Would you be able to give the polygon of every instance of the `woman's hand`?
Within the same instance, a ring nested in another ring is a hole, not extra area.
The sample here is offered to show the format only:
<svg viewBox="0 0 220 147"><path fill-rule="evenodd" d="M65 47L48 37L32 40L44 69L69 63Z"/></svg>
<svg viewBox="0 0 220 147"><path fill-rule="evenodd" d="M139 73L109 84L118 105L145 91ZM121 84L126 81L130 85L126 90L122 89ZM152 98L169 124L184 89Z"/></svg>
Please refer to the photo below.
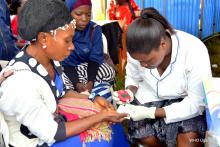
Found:
<svg viewBox="0 0 220 147"><path fill-rule="evenodd" d="M126 104L125 106L127 110L130 110L130 116L133 120L134 121L138 121L143 120L147 118L148 119L155 119L155 117L156 107L151 107L139 106L130 104Z"/></svg>
<svg viewBox="0 0 220 147"><path fill-rule="evenodd" d="M103 117L103 121L106 121L112 123L117 123L121 122L126 119L126 117L129 115L126 113L119 113L114 110L104 110L100 112L100 115L104 116Z"/></svg>
<svg viewBox="0 0 220 147"><path fill-rule="evenodd" d="M1 84L5 79L14 74L13 70L9 69L10 70L5 69L5 70L0 76L0 86ZM3 68L3 70L4 70L4 69Z"/></svg>
<svg viewBox="0 0 220 147"><path fill-rule="evenodd" d="M115 110L114 106L108 101L102 97L98 96L97 96L94 101L94 103L98 105L103 109L111 110Z"/></svg>

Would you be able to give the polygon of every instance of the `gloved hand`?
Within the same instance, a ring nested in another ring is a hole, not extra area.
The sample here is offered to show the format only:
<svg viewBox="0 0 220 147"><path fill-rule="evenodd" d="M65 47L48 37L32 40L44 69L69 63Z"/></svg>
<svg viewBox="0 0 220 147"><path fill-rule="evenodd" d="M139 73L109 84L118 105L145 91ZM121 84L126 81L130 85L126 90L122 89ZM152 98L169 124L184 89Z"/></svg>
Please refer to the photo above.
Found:
<svg viewBox="0 0 220 147"><path fill-rule="evenodd" d="M128 89L124 90L114 91L113 94L113 101L117 102L116 103L116 104L120 104L129 103L133 101L134 97L134 95L132 91Z"/></svg>
<svg viewBox="0 0 220 147"><path fill-rule="evenodd" d="M135 121L139 121L147 118L150 119L155 119L155 115L156 107L152 107L138 106L133 105L129 104L127 104L125 105L126 109L130 110L130 112L129 113L131 118Z"/></svg>

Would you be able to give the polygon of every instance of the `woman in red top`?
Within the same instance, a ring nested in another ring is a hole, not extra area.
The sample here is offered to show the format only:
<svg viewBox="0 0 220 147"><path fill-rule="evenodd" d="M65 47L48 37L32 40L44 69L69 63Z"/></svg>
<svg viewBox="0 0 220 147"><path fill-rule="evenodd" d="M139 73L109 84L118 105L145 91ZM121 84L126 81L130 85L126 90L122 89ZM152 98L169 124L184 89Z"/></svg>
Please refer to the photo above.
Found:
<svg viewBox="0 0 220 147"><path fill-rule="evenodd" d="M140 16L140 10L134 0L111 0L110 3L110 7L108 11L109 19L110 20L120 20L120 22L119 23L123 31L126 32L128 26L136 17ZM119 51L120 58L119 63L119 73L121 74L120 77L124 77L126 61L127 59L127 54L125 42L125 33L123 33L122 36L122 47Z"/></svg>
<svg viewBox="0 0 220 147"><path fill-rule="evenodd" d="M111 0L110 5L110 9L108 11L110 21L111 20L124 20L125 25L124 26L123 30L126 30L128 25L138 16L139 16L139 11L140 11L138 6L137 5L134 1L135 0Z"/></svg>

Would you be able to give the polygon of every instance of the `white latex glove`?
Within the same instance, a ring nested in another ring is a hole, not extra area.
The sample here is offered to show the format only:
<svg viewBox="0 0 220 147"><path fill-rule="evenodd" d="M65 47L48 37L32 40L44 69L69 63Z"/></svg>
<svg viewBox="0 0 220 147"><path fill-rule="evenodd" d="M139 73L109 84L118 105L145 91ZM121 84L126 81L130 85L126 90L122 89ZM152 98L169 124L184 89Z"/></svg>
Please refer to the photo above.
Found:
<svg viewBox="0 0 220 147"><path fill-rule="evenodd" d="M129 109L130 111L129 113L131 118L135 121L139 121L147 118L150 119L155 119L155 115L156 107L152 107L138 106L133 105L129 104L126 104L125 107L127 107L128 111Z"/></svg>
<svg viewBox="0 0 220 147"><path fill-rule="evenodd" d="M113 101L117 104L123 104L132 102L134 98L134 95L132 91L128 89L124 90L114 91L113 94Z"/></svg>

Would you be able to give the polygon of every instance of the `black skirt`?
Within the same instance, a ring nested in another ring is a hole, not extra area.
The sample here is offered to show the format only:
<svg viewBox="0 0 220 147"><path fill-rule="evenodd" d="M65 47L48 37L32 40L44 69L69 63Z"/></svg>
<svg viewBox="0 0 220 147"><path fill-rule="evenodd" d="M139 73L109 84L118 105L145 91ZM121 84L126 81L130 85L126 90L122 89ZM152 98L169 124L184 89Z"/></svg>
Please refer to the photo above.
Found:
<svg viewBox="0 0 220 147"><path fill-rule="evenodd" d="M175 147L176 145L177 135L180 133L194 132L198 132L199 138L199 139L203 139L205 138L206 126L206 119L205 114L190 119L178 122L167 124L165 123L164 119L146 119L139 121L134 121L130 120L128 124L129 124L128 131L128 138L131 143L136 143L137 139L153 136L157 137L161 142L165 143L169 147ZM166 106L167 106L173 103L182 101L182 97L181 99L168 100L153 102L147 103L142 105L136 100L135 100L131 103L135 105L140 105L150 107L154 106L155 107L160 108Z"/></svg>

